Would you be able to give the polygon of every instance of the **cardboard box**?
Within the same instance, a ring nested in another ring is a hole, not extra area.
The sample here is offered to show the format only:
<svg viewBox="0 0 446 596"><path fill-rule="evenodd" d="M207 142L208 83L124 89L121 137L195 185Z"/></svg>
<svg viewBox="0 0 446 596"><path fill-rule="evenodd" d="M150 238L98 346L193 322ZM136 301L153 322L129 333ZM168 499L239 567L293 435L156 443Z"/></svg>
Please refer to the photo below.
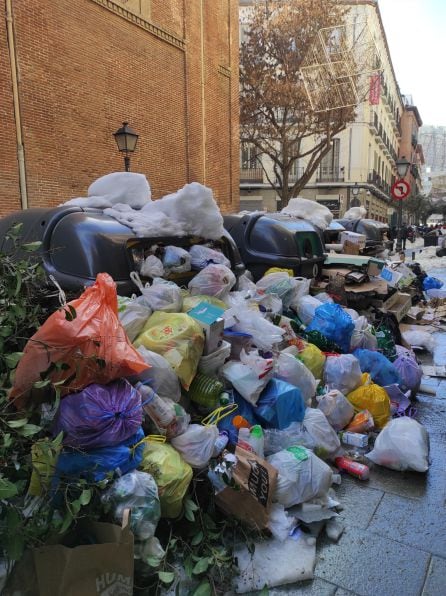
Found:
<svg viewBox="0 0 446 596"><path fill-rule="evenodd" d="M344 244L348 241L356 245L361 249L365 248L366 242L366 236L364 235L349 231L342 231L340 239L341 243Z"/></svg>
<svg viewBox="0 0 446 596"><path fill-rule="evenodd" d="M383 304L383 310L394 314L399 323L408 313L412 305L411 296L408 294L397 292L387 300Z"/></svg>
<svg viewBox="0 0 446 596"><path fill-rule="evenodd" d="M203 353L204 356L214 352L222 345L224 328L224 320L222 317L224 310L219 307L206 302L200 302L197 306L190 310L187 314L196 320L202 327L205 334L205 343Z"/></svg>

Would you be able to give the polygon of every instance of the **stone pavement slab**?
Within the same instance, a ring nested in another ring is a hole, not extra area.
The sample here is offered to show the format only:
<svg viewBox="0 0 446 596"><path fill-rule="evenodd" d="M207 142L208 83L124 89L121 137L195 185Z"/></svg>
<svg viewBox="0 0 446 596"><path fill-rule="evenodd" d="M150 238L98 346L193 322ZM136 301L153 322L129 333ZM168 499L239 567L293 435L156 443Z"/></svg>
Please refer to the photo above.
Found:
<svg viewBox="0 0 446 596"><path fill-rule="evenodd" d="M422 596L440 596L446 593L446 559L433 556L429 568L424 587L422 592Z"/></svg>
<svg viewBox="0 0 446 596"><path fill-rule="evenodd" d="M342 475L342 485L335 487L336 496L339 500L343 508L340 514L340 519L348 526L354 526L362 529L366 529L371 521L372 517L384 494L383 491L369 488L369 483L364 482L345 475Z"/></svg>
<svg viewBox="0 0 446 596"><path fill-rule="evenodd" d="M393 596L397 595L412 596L419 596L423 587L430 559L429 554L409 546L404 547L399 543L372 532L351 527L345 531L338 544L329 544L325 543L318 553L315 575L346 590L350 590L361 596Z"/></svg>

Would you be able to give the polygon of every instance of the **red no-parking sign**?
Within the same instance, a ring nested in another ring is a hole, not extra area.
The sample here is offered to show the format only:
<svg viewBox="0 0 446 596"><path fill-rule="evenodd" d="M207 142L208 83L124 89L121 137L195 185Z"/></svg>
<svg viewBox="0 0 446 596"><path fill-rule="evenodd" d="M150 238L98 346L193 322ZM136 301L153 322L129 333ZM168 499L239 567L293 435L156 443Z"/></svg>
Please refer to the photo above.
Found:
<svg viewBox="0 0 446 596"><path fill-rule="evenodd" d="M410 193L411 188L409 183L404 180L399 180L392 185L391 189L391 193L392 197L396 200L402 200L408 197Z"/></svg>

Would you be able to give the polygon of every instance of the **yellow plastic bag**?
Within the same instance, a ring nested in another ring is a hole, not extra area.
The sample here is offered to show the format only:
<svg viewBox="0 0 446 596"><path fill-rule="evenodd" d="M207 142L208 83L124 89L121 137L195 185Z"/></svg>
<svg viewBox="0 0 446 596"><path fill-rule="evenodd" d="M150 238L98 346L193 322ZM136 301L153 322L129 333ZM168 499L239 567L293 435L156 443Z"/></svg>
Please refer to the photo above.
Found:
<svg viewBox="0 0 446 596"><path fill-rule="evenodd" d="M299 352L298 357L303 363L312 373L315 378L320 380L323 379L323 371L325 363L326 358L322 351L316 346L314 344L308 343L303 351Z"/></svg>
<svg viewBox="0 0 446 596"><path fill-rule="evenodd" d="M204 334L200 325L187 314L179 313L168 313L157 311L149 317L142 332L135 341L135 346L138 347L142 345L148 349L161 355L168 361L178 376L183 386L187 390L196 373L199 361L202 355L204 343Z"/></svg>
<svg viewBox="0 0 446 596"><path fill-rule="evenodd" d="M194 308L201 302L205 302L216 306L226 310L228 309L228 305L221 300L212 296L204 295L200 295L190 296L188 293L187 296L183 296L183 303L182 312L186 313L190 310Z"/></svg>
<svg viewBox="0 0 446 596"><path fill-rule="evenodd" d="M271 267L273 268L269 268L264 274L264 276L268 275L272 273L276 273L283 272L287 273L290 277L293 277L294 275L294 271L291 269L282 268L276 267Z"/></svg>
<svg viewBox="0 0 446 596"><path fill-rule="evenodd" d="M371 414L377 428L381 429L387 424L390 419L390 400L385 390L377 384L370 383L364 384L348 394L347 398L354 407L356 413L362 410L368 410ZM370 375L367 375L366 383L370 379Z"/></svg>
<svg viewBox="0 0 446 596"><path fill-rule="evenodd" d="M146 442L143 454L143 460L140 468L153 476L158 487L161 510L162 517L175 518L180 515L182 507L182 501L190 483L193 474L191 466L185 462L181 455L169 444L150 440Z"/></svg>

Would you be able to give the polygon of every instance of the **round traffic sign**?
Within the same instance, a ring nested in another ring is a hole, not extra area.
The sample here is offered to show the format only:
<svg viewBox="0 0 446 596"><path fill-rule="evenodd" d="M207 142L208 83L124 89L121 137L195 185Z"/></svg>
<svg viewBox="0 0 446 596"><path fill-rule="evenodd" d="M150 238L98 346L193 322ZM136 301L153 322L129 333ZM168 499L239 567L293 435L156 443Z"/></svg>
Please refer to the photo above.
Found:
<svg viewBox="0 0 446 596"><path fill-rule="evenodd" d="M392 185L391 190L391 194L394 199L398 200L402 200L408 197L410 193L411 188L409 183L404 180L399 180Z"/></svg>

